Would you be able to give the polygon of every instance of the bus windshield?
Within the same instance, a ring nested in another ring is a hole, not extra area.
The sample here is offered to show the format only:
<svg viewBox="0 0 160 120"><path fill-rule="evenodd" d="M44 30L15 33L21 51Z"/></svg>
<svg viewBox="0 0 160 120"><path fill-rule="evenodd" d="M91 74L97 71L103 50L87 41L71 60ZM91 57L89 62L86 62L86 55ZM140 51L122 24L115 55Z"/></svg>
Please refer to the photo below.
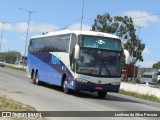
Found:
<svg viewBox="0 0 160 120"><path fill-rule="evenodd" d="M79 36L79 43L81 47L85 47L94 48L103 49L110 50L121 51L121 41L118 39L109 38L96 36L81 36L83 35Z"/></svg>
<svg viewBox="0 0 160 120"><path fill-rule="evenodd" d="M82 74L90 75L94 76L98 76L115 77L120 77L121 71L120 73L121 66L120 68L121 56L120 58L121 54L122 53L118 52L108 51L104 50L88 48L81 48L80 52L80 56L77 62L77 73Z"/></svg>
<svg viewBox="0 0 160 120"><path fill-rule="evenodd" d="M77 61L77 73L82 74L90 75L93 76L116 77L120 77L121 73L121 41L118 39L109 38L96 36L91 36L81 35L79 36L80 54L79 58Z"/></svg>

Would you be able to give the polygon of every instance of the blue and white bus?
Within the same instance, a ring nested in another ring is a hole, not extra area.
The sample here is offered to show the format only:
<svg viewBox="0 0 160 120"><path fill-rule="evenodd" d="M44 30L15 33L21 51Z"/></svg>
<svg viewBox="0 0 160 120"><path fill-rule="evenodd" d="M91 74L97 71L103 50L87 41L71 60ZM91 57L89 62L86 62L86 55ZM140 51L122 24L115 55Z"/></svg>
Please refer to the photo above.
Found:
<svg viewBox="0 0 160 120"><path fill-rule="evenodd" d="M60 86L62 87L64 92L67 93L71 90L97 92L100 98L104 98L107 92L118 92L120 87L121 76L122 62L122 53L123 51L121 41L117 36L105 33L100 32L86 31L81 31L63 30L61 31L52 32L44 35L33 36L30 40L28 51L28 67L29 73L31 78L35 84L39 84L41 82L49 83L50 84ZM129 53L127 59L129 58Z"/></svg>

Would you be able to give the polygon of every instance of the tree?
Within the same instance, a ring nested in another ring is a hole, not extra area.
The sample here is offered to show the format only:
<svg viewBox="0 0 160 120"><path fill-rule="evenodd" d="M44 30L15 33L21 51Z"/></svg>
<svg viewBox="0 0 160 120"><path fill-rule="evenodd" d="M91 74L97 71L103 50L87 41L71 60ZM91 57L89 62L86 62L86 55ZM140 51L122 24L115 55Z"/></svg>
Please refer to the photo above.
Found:
<svg viewBox="0 0 160 120"><path fill-rule="evenodd" d="M14 64L17 59L20 59L21 55L21 53L16 51L10 51L8 52L4 52L0 53L0 58L5 60L6 63L9 63Z"/></svg>
<svg viewBox="0 0 160 120"><path fill-rule="evenodd" d="M160 69L160 61L158 61L158 62L153 64L152 68L159 69Z"/></svg>
<svg viewBox="0 0 160 120"><path fill-rule="evenodd" d="M114 34L118 36L123 40L127 40L123 47L125 48L123 49L127 49L132 57L132 62L134 63L138 61L143 61L142 52L144 50L145 46L145 44L141 42L141 40L137 37L136 33L136 29L134 27L133 22L131 17L123 16L125 17L119 16L117 16L111 17L109 13L106 13L102 15L97 15L97 17L94 21L94 24L92 26L92 30L95 31L104 32Z"/></svg>

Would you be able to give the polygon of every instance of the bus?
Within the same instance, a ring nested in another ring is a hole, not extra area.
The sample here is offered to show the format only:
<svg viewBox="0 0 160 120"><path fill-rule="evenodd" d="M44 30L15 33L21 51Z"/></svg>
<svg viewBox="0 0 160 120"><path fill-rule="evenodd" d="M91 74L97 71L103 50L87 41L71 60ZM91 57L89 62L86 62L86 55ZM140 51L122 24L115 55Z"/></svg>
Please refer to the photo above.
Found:
<svg viewBox="0 0 160 120"><path fill-rule="evenodd" d="M106 96L107 92L118 92L120 87L121 78L122 62L123 50L126 54L126 63L129 62L129 54L125 49L125 52L122 48L121 39L114 35L106 33L90 31L82 31L66 30L57 31L48 33L44 35L39 35L31 37L28 48L28 59L27 63L28 67L28 71L31 79L33 79L33 83L38 85L43 82L53 85L60 86L63 88L63 93L68 93L72 90L79 91L85 91L96 92L98 93L98 97L103 98Z"/></svg>

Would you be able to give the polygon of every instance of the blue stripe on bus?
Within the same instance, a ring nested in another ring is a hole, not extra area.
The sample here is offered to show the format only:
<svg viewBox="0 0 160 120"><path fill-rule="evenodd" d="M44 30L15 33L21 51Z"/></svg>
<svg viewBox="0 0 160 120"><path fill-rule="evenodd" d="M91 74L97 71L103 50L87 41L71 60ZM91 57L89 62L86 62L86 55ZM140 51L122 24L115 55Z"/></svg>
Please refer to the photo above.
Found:
<svg viewBox="0 0 160 120"><path fill-rule="evenodd" d="M39 52L35 52L37 53L28 53L28 65L30 69L29 70L31 74L32 68L40 70L38 71L39 73L39 80L42 81L47 82L47 83L61 86L62 75L65 73L67 77L67 78L69 81L74 79L74 78L71 73L65 65L60 59L58 64L53 63L54 61L53 62L53 57L57 58L55 57L57 56L55 56L50 53L44 52L46 53Z"/></svg>
<svg viewBox="0 0 160 120"><path fill-rule="evenodd" d="M65 73L67 77L68 81L68 85L67 83L68 88L77 90L92 91L100 91L95 88L97 87L101 87L103 91L111 92L115 92L119 90L120 85L102 84L88 83L80 82L74 79L73 75L71 73L65 65L59 58L58 62L55 58L57 56L55 56L50 53L44 53L39 52L35 53L28 53L28 67L31 74L32 68L40 70L39 71L39 77L40 81L42 81L47 82L47 83L56 85L61 86L61 82L63 73ZM74 80L73 82L74 86L71 86L70 81ZM54 58L55 60L55 61L53 60Z"/></svg>

